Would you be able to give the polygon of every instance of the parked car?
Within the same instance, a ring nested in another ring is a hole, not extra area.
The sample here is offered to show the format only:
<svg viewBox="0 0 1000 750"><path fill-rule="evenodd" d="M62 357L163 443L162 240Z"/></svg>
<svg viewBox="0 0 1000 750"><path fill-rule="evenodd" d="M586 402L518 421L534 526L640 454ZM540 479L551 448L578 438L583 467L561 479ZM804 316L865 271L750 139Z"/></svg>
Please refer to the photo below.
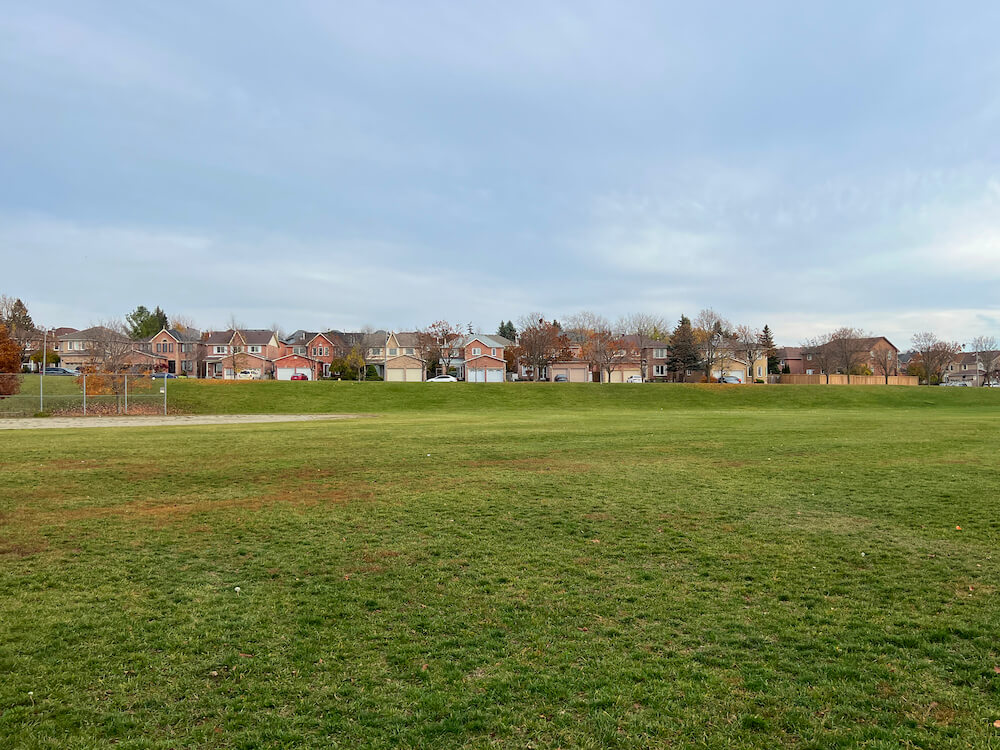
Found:
<svg viewBox="0 0 1000 750"><path fill-rule="evenodd" d="M297 381L305 381L309 380L307 373L295 373L290 376L290 380Z"/></svg>
<svg viewBox="0 0 1000 750"><path fill-rule="evenodd" d="M162 372L158 373L153 373L150 378L157 379L176 379L177 376L174 374L166 372Z"/></svg>
<svg viewBox="0 0 1000 750"><path fill-rule="evenodd" d="M555 375L553 379L553 382L569 382L569 379L567 375Z"/></svg>
<svg viewBox="0 0 1000 750"><path fill-rule="evenodd" d="M458 382L458 379L456 377L449 375L439 375L428 379L427 382Z"/></svg>
<svg viewBox="0 0 1000 750"><path fill-rule="evenodd" d="M628 377L626 381L628 383L643 383L643 378L638 375L634 375Z"/></svg>
<svg viewBox="0 0 1000 750"><path fill-rule="evenodd" d="M70 376L79 376L80 372L73 371L60 367L47 367L43 370L45 375Z"/></svg>
<svg viewBox="0 0 1000 750"><path fill-rule="evenodd" d="M741 384L742 380L738 377L734 376L724 376L719 378L718 382L722 384Z"/></svg>

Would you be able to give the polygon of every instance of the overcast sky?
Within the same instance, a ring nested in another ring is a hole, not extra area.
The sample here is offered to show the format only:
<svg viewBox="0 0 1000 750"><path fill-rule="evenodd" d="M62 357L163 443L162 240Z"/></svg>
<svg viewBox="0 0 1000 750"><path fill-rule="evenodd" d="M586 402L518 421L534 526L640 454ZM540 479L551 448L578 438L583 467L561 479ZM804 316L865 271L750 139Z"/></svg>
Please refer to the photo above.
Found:
<svg viewBox="0 0 1000 750"><path fill-rule="evenodd" d="M221 327L233 315L249 326L295 328L420 327L440 317L494 331L499 321L537 310L560 319L585 308L610 316L645 310L672 320L711 306L734 322L770 326L782 345L847 324L887 336L903 349L917 330L965 342L977 334L1000 334L1000 5L994 2L669 3L665 2L333 2L329 1L0 2L0 292L24 298L38 324L84 326L155 304L205 327Z"/></svg>

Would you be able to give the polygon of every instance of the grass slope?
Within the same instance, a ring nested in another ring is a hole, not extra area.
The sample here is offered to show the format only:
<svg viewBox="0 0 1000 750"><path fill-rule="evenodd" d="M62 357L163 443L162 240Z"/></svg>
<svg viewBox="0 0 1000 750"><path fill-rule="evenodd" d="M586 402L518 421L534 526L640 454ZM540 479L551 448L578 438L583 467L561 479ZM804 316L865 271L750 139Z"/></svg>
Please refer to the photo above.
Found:
<svg viewBox="0 0 1000 750"><path fill-rule="evenodd" d="M512 384L340 382L324 381L311 382L178 380L169 382L169 402L176 409L191 413L357 413L474 411L479 413L518 410L542 411L626 409L630 410L681 409L849 409L1000 408L1000 389L976 388L821 386L730 386L683 384L617 384L523 383Z"/></svg>
<svg viewBox="0 0 1000 750"><path fill-rule="evenodd" d="M445 390L410 386L317 384L314 391L258 386L176 389L192 408L208 393L219 410L310 411L297 397L319 393L325 410L382 412L386 417L348 422L4 434L0 471L0 746L24 748L319 747L812 747L996 747L1000 680L996 483L999 410L982 396L929 389L780 389L775 389L491 387Z"/></svg>

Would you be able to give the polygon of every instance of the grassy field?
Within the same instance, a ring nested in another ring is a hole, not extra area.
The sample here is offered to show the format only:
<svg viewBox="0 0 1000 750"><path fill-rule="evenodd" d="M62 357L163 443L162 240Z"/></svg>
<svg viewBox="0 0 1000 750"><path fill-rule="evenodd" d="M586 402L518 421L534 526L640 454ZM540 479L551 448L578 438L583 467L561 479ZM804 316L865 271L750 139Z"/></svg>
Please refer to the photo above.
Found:
<svg viewBox="0 0 1000 750"><path fill-rule="evenodd" d="M997 515L1000 391L981 389L512 385L484 386L302 383L212 384L171 382L174 407L193 412L365 412L378 419L294 424L0 433L0 748L493 747L543 748L748 747L988 748L1000 745L1000 614L1000 520Z"/></svg>

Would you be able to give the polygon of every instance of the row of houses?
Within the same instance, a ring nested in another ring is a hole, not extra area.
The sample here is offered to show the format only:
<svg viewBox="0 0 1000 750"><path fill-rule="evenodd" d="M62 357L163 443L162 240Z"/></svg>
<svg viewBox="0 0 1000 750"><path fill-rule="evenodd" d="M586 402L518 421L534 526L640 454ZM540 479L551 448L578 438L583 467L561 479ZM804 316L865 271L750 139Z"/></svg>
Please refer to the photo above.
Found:
<svg viewBox="0 0 1000 750"><path fill-rule="evenodd" d="M620 347L601 368L586 356L586 341L568 336L558 354L539 366L516 361L507 354L515 343L501 336L481 333L450 336L447 341L437 342L435 357L429 357L426 336L416 332L375 331L359 332L298 330L283 339L268 329L232 329L206 332L165 328L146 341L137 342L106 328L97 326L83 330L61 329L52 345L66 368L86 368L156 370L190 377L224 379L289 379L302 373L311 380L330 376L333 363L352 357L356 366L387 381L408 382L421 381L438 374L449 374L469 382L502 382L509 379L553 380L575 382L627 382L631 379L662 380L671 375L668 368L669 344L664 341L639 341L634 337L623 337L614 344ZM762 355L751 363L731 354L719 356L712 373L713 378L728 376L747 382L767 378L767 359ZM698 380L704 377L702 370L687 370L680 379Z"/></svg>

